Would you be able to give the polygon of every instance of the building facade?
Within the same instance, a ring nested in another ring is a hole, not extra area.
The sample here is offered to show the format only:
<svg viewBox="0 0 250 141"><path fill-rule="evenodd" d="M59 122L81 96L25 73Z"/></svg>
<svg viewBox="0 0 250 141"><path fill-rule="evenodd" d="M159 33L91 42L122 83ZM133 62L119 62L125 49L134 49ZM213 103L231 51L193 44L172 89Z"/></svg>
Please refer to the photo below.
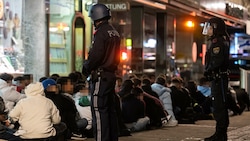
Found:
<svg viewBox="0 0 250 141"><path fill-rule="evenodd" d="M222 5L222 9L210 9L213 1L199 0L189 0L185 1L179 0L81 0L41 0L37 1L31 0L0 0L0 52L1 58L0 62L1 72L5 72L21 74L25 73L32 74L37 81L40 77L47 76L56 73L60 75L66 75L73 71L81 71L82 63L85 59L89 50L94 29L88 16L88 9L91 4L99 2L104 4L111 9L112 18L111 21L120 34L122 39L121 47L125 58L121 58L121 62L118 75L124 75L131 72L141 75L146 73L157 75L162 73L173 75L179 71L179 68L196 68L197 73L202 70L202 54L199 56L202 51L202 45L206 42L200 33L202 28L199 24L210 18L216 16L224 19L230 29L240 29L241 32L245 32L246 25L245 22L248 18L248 5L244 0L240 3L219 0ZM191 21L192 26L186 26L186 21ZM243 5L243 7L236 7L239 5Z"/></svg>

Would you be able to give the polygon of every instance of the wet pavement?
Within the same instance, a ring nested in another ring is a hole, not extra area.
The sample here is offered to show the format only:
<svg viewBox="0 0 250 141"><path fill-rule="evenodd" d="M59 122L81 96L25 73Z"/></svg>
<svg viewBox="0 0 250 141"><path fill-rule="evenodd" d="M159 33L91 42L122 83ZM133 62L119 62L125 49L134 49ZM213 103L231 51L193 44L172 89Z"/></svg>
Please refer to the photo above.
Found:
<svg viewBox="0 0 250 141"><path fill-rule="evenodd" d="M163 127L159 129L156 129L147 131L143 131L135 133L132 133L132 136L122 137L119 138L119 141L199 141L206 137L207 137L213 134L215 130L215 121L213 120L200 120L193 124L179 124L178 126L174 127ZM228 130L228 141L250 141L250 111L246 111L241 115L230 117L230 124ZM89 138L85 141L94 141L94 139L93 138Z"/></svg>

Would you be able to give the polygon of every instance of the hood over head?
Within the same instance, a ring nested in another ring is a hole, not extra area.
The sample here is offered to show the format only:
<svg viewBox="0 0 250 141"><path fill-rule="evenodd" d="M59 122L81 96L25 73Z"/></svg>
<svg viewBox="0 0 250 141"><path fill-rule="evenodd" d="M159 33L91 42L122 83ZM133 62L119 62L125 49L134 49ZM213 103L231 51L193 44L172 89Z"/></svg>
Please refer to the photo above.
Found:
<svg viewBox="0 0 250 141"><path fill-rule="evenodd" d="M25 89L25 94L28 96L26 97L31 96L35 96L40 95L44 96L45 95L44 92L44 88L42 84L43 83L37 82L33 83L32 83L28 85Z"/></svg>

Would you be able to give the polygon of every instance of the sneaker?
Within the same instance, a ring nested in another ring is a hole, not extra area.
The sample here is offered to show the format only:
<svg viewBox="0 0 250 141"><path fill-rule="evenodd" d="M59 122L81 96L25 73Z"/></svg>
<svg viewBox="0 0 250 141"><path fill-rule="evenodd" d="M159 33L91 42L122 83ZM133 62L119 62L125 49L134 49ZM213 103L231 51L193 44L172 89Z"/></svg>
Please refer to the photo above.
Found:
<svg viewBox="0 0 250 141"><path fill-rule="evenodd" d="M169 127L173 127L178 125L178 121L173 119L172 119L167 122L168 123L163 124L163 126Z"/></svg>
<svg viewBox="0 0 250 141"><path fill-rule="evenodd" d="M84 136L85 135L80 134L72 133L71 139L76 140L86 140L88 138Z"/></svg>
<svg viewBox="0 0 250 141"><path fill-rule="evenodd" d="M173 117L171 115L167 115L167 119L168 121Z"/></svg>

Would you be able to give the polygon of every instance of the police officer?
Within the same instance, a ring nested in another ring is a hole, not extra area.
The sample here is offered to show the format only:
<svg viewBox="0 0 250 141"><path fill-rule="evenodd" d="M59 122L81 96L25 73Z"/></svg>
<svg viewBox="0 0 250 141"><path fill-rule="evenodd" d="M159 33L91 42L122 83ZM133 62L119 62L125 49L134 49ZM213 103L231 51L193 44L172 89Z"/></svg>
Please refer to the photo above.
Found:
<svg viewBox="0 0 250 141"><path fill-rule="evenodd" d="M86 76L91 75L91 90L92 105L91 103L92 111L93 122L94 136L97 141L118 141L118 137L117 118L115 110L115 101L114 101L116 77L115 72L119 63L120 59L120 37L118 33L114 28L108 21L111 17L110 10L105 5L101 4L95 4L90 8L89 13L89 17L91 18L96 30L94 34L93 42L88 55L88 59L84 62L82 72Z"/></svg>
<svg viewBox="0 0 250 141"><path fill-rule="evenodd" d="M204 27L203 29L203 33L204 35L208 35L209 37L210 44L207 50L205 58L205 70L204 75L207 79L211 81L211 91L213 103L213 114L216 121L216 129L215 133L211 136L207 138L205 138L205 141L227 141L227 129L229 124L229 120L227 108L226 103L227 103L226 94L228 86L228 75L227 73L229 61L229 37L226 31L226 26L223 20L219 18L212 18L207 22L206 22Z"/></svg>

